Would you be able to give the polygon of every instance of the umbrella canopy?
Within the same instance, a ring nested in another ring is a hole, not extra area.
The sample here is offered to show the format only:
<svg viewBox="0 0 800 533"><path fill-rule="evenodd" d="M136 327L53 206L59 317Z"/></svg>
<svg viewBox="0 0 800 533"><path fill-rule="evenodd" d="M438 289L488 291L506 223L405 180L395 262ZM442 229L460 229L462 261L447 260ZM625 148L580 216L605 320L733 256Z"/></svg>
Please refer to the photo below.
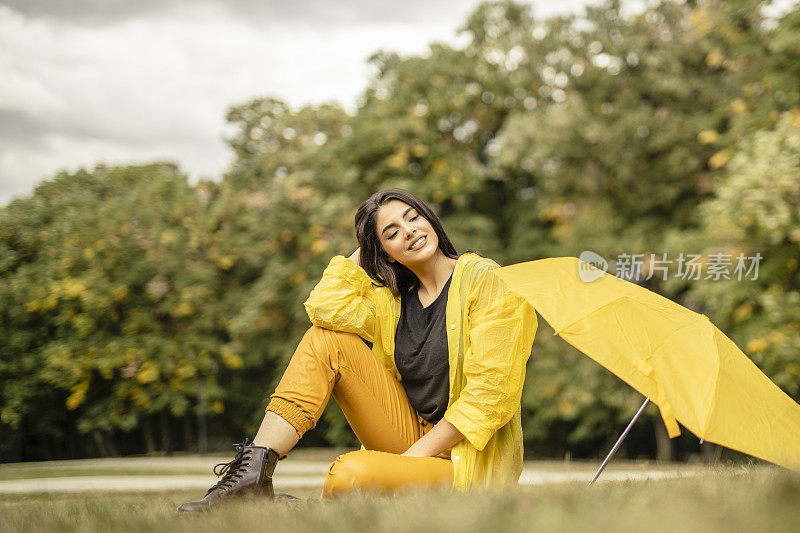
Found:
<svg viewBox="0 0 800 533"><path fill-rule="evenodd" d="M749 358L706 317L642 287L601 271L574 257L560 257L515 264L493 270L510 289L526 299L555 330L556 334L599 363L658 405L670 437L681 434L676 419L698 437L766 460L794 470L800 470L800 406L763 374Z"/></svg>

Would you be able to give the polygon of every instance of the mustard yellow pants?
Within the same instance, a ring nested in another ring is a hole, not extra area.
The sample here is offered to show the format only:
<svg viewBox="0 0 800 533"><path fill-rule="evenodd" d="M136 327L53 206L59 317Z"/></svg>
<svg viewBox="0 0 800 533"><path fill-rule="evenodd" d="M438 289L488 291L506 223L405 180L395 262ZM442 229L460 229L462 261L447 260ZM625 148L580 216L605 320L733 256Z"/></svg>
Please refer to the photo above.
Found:
<svg viewBox="0 0 800 533"><path fill-rule="evenodd" d="M390 494L406 488L453 484L453 466L447 450L437 457L420 458L399 456L433 426L421 418L410 404L402 386L377 359L358 335L311 326L305 333L293 355L267 407L290 423L301 437L318 422L331 395L340 407L355 434L366 449L341 455L330 465L322 494L322 498L330 498L358 489Z"/></svg>

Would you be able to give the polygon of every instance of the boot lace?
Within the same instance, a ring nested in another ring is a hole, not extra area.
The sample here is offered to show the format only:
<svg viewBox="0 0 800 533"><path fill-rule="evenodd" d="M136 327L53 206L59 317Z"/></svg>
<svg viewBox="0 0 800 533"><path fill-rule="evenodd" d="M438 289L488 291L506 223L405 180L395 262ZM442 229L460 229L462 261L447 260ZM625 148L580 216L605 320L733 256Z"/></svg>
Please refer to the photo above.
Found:
<svg viewBox="0 0 800 533"><path fill-rule="evenodd" d="M244 472L249 463L247 460L251 459L251 450L245 451L245 447L250 445L249 439L246 439L241 443L233 445L237 452L236 455L232 461L225 463L219 463L215 465L213 471L216 476L223 476L218 482L207 491L206 496L218 488L226 490L238 482L238 480L244 477Z"/></svg>

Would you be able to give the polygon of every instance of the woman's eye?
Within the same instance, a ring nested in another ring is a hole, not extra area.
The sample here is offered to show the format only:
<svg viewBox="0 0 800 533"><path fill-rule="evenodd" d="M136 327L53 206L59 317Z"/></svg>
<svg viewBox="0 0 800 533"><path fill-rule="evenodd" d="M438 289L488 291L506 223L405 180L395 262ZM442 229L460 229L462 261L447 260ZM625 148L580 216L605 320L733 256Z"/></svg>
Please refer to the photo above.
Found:
<svg viewBox="0 0 800 533"><path fill-rule="evenodd" d="M387 238L390 239L391 239L395 237L399 232L400 231L396 231ZM419 214L416 214L416 215L409 219L409 221L412 221L416 220L419 216Z"/></svg>

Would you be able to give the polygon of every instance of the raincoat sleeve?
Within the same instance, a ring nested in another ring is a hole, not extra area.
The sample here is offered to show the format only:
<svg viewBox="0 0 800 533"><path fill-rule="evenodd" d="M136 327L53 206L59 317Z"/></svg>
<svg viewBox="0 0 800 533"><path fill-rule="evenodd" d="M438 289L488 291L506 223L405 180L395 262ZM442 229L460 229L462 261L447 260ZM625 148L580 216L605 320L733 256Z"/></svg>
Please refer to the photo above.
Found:
<svg viewBox="0 0 800 533"><path fill-rule="evenodd" d="M495 432L509 421L519 408L526 368L537 326L536 313L529 303L508 289L505 283L487 269L478 278L467 299L467 315L465 327L469 341L464 353L463 370L465 385L459 396L447 409L443 417L454 425L476 449L482 450Z"/></svg>
<svg viewBox="0 0 800 533"><path fill-rule="evenodd" d="M390 290L384 287L376 287L366 272L352 260L341 255L337 255L332 258L324 271L321 279L312 290L304 305L310 320L316 326L336 331L355 333L370 342L374 342L377 327L376 306L378 299L378 290Z"/></svg>

